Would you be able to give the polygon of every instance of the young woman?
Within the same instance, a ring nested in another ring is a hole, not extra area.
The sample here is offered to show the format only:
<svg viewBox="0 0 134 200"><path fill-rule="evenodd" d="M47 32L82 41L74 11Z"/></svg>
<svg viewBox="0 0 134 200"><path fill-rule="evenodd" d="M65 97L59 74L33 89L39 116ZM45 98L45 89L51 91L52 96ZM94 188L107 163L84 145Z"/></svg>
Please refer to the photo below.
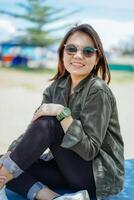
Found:
<svg viewBox="0 0 134 200"><path fill-rule="evenodd" d="M83 24L74 27L66 34L61 43L58 52L58 70L53 79L53 83L44 91L42 104L36 111L30 124L20 142L17 144L15 149L10 148L11 153L2 158L0 172L1 178L0 189L6 184L8 188L32 200L35 199L41 200L64 199L88 199L87 190L91 199L103 198L120 192L123 187L124 173L124 153L123 142L121 134L115 97L108 86L110 79L110 74L107 62L102 45L99 37L95 30L88 24ZM70 190L75 193L60 196L56 191L57 188ZM42 160L41 156L48 147L51 153L51 158L46 161Z"/></svg>

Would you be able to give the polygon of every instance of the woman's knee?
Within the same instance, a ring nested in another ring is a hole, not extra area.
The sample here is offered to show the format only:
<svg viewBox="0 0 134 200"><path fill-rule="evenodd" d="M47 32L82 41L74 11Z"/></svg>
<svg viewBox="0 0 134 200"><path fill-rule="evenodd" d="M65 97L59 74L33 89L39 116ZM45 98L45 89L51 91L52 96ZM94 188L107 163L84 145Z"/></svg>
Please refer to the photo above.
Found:
<svg viewBox="0 0 134 200"><path fill-rule="evenodd" d="M55 127L56 120L54 116L43 116L39 118L32 123L33 126L37 126L44 129L45 128L49 129L47 128L53 128L54 125Z"/></svg>
<svg viewBox="0 0 134 200"><path fill-rule="evenodd" d="M32 123L28 128L26 132L26 136L30 138L33 137L31 138L36 138L37 142L38 140L40 141L42 137L42 140L47 140L51 138L51 141L55 141L55 142L60 140L60 138L62 138L64 134L62 133L63 131L60 125L60 124L57 119L53 116L43 116L39 118L33 122Z"/></svg>
<svg viewBox="0 0 134 200"><path fill-rule="evenodd" d="M38 138L39 136L39 139L44 137L47 137L45 136L49 134L46 133L51 133L50 121L54 121L55 120L54 117L48 117L42 116L44 117L41 117L34 121L28 126L26 131L25 132L23 139L22 137L23 141L25 137L25 139ZM42 134L42 137L41 136Z"/></svg>

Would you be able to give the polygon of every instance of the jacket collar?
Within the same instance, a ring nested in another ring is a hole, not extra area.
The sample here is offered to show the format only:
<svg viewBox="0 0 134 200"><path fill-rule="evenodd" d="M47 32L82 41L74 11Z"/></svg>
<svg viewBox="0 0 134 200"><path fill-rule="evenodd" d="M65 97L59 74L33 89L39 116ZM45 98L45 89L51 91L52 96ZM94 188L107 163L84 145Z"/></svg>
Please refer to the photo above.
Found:
<svg viewBox="0 0 134 200"><path fill-rule="evenodd" d="M91 72L89 75L79 82L79 84L74 88L74 92L79 92L91 78L93 75ZM71 83L71 79L70 75L68 75L64 77L63 81L60 82L58 86L59 87L64 89L65 87L65 89L70 88Z"/></svg>

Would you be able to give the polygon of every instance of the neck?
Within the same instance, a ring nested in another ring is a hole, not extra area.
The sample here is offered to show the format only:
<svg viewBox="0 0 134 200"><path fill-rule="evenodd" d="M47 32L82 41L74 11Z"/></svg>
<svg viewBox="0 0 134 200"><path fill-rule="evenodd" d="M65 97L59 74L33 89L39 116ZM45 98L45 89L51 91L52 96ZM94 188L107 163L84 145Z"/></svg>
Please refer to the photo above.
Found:
<svg viewBox="0 0 134 200"><path fill-rule="evenodd" d="M71 87L72 89L76 87L79 83L79 82L85 78L87 76L76 77L75 75L75 77L71 75Z"/></svg>
<svg viewBox="0 0 134 200"><path fill-rule="evenodd" d="M82 79L78 78L75 78L71 76L71 89L70 93L73 94L74 93L74 89L79 83Z"/></svg>

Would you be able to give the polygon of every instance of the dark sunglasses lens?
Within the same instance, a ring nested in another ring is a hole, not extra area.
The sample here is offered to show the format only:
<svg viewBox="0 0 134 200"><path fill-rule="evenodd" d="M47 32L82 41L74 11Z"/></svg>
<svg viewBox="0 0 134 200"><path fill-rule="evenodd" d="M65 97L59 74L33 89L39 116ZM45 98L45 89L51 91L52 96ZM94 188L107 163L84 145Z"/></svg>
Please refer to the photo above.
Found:
<svg viewBox="0 0 134 200"><path fill-rule="evenodd" d="M95 49L91 47L85 47L83 50L83 54L87 57L89 57L93 55L95 51Z"/></svg>
<svg viewBox="0 0 134 200"><path fill-rule="evenodd" d="M73 45L68 45L64 48L66 49L68 53L72 53L72 54L77 52L77 47L76 47Z"/></svg>

